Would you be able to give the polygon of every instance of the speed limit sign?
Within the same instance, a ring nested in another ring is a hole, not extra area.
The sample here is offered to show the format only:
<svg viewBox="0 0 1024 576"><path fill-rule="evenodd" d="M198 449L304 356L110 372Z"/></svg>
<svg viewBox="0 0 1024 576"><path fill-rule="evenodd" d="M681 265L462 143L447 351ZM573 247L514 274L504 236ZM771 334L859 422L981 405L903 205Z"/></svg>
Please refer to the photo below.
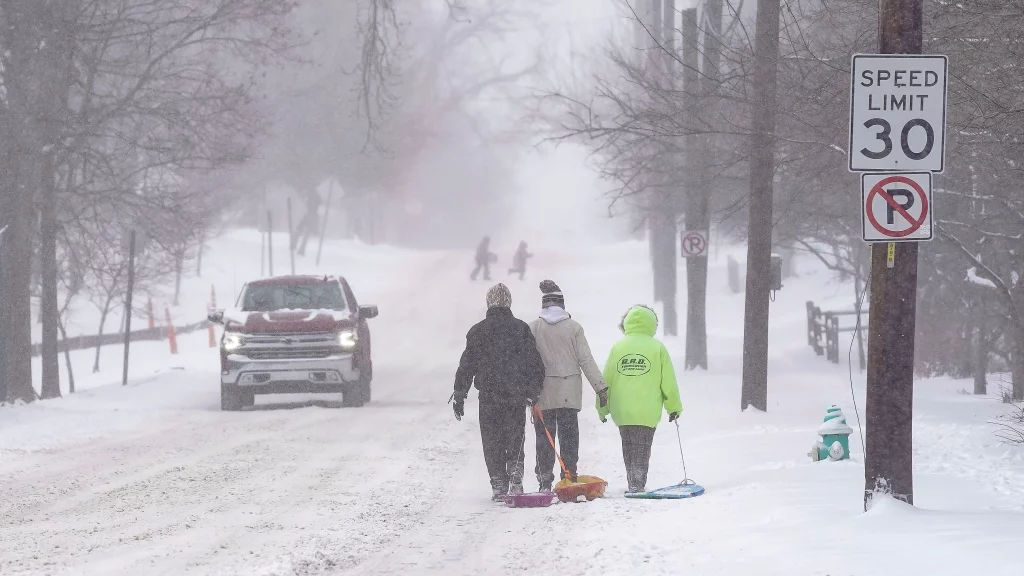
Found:
<svg viewBox="0 0 1024 576"><path fill-rule="evenodd" d="M948 61L944 55L854 55L852 63L851 112L849 170L856 172L942 172L944 168L945 129Z"/></svg>

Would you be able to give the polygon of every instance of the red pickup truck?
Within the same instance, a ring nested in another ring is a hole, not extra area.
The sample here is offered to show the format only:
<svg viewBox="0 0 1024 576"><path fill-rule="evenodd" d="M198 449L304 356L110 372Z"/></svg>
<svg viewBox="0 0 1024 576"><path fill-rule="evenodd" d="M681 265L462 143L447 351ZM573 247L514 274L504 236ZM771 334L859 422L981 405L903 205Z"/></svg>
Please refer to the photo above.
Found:
<svg viewBox="0 0 1024 576"><path fill-rule="evenodd" d="M360 407L370 401L373 369L370 332L366 321L379 315L377 306L359 306L350 286L344 278L328 276L283 276L249 282L242 289L234 309L211 311L207 319L225 327L220 345L222 410L236 410L253 405L255 394L312 393L342 393L344 406Z"/></svg>

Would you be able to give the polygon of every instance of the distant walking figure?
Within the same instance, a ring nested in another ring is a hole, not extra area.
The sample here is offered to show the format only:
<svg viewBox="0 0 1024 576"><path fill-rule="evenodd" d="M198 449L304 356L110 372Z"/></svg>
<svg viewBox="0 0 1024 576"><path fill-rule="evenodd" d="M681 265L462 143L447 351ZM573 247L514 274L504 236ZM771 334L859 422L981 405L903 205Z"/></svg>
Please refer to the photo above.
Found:
<svg viewBox="0 0 1024 576"><path fill-rule="evenodd" d="M513 267L509 269L509 275L517 273L519 274L519 279L523 280L525 275L527 260L533 256L533 254L528 252L526 242L521 242L513 257Z"/></svg>
<svg viewBox="0 0 1024 576"><path fill-rule="evenodd" d="M475 260L476 266L471 274L471 280L476 280L480 272L483 271L483 280L490 280L490 263L496 259L496 255L490 252L490 238L485 236L480 243L477 248L475 256Z"/></svg>

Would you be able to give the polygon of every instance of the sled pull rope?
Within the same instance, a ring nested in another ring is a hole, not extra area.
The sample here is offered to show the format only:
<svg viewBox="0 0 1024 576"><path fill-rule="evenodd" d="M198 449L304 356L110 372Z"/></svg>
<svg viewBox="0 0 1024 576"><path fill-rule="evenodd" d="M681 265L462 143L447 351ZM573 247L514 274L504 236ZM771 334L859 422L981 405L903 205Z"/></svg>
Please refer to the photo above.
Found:
<svg viewBox="0 0 1024 576"><path fill-rule="evenodd" d="M685 459L682 446L681 437L680 427L678 419L676 419L675 422L677 433L677 437L681 459L681 461L684 471L684 477L683 484L691 482L688 476L685 463Z"/></svg>

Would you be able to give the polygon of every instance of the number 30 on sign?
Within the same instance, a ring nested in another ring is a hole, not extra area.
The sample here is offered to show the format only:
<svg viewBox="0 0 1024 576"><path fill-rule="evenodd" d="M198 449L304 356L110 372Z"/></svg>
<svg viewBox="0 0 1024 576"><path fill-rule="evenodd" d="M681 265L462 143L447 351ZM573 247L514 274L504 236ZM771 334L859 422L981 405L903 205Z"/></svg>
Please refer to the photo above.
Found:
<svg viewBox="0 0 1024 576"><path fill-rule="evenodd" d="M946 56L918 55L854 55L852 66L850 149L850 170L856 172L942 172L944 168L945 122L948 62Z"/></svg>

